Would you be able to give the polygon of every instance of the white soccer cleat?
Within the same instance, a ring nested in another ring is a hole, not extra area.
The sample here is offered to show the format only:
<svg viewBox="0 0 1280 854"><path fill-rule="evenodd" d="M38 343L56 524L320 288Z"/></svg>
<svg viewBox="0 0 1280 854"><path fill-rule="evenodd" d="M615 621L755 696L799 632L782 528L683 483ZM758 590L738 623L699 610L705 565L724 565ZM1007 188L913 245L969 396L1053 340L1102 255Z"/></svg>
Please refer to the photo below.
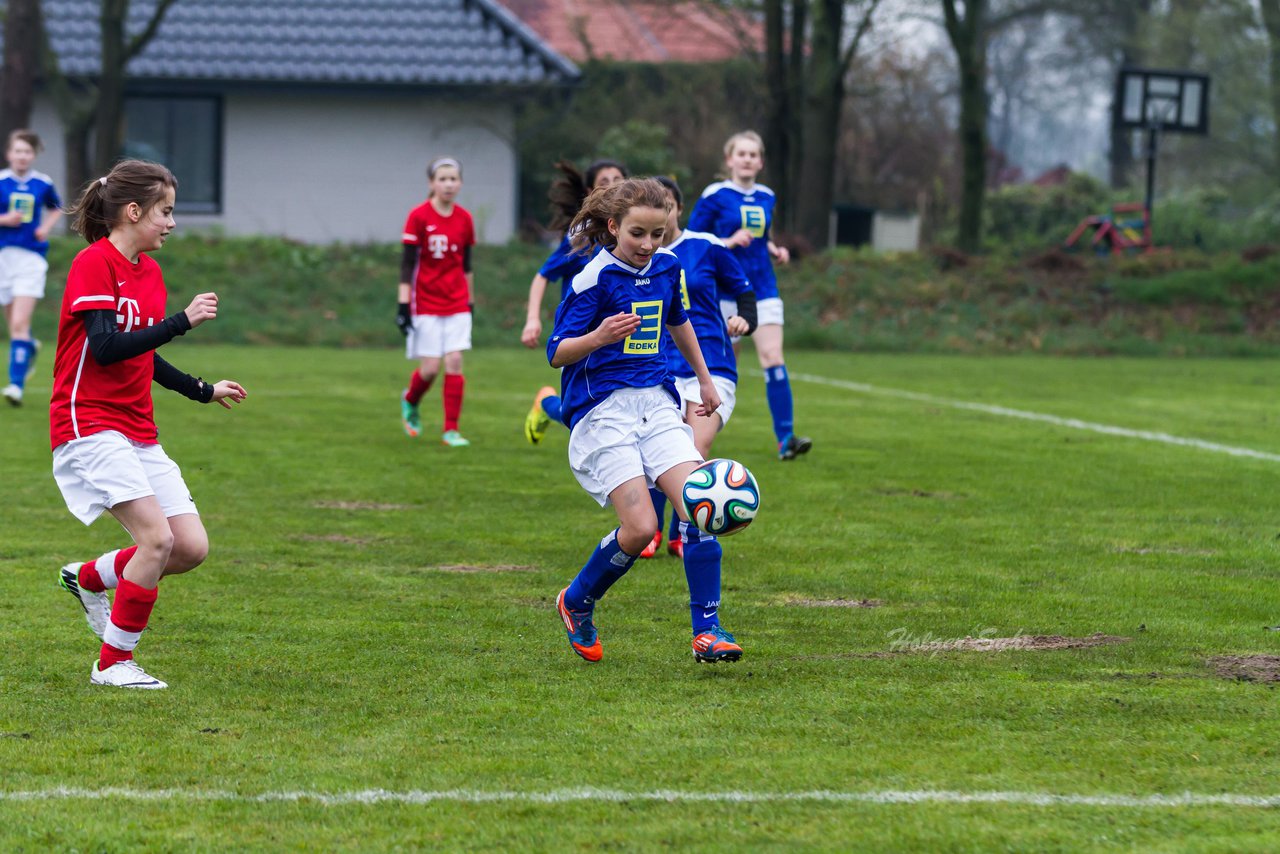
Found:
<svg viewBox="0 0 1280 854"><path fill-rule="evenodd" d="M23 389L15 384L11 383L4 388L0 393L13 407L21 406L23 398Z"/></svg>
<svg viewBox="0 0 1280 854"><path fill-rule="evenodd" d="M133 659L120 661L103 671L99 671L99 663L95 660L91 672L91 684L134 689L164 689L168 687L166 683L148 675Z"/></svg>
<svg viewBox="0 0 1280 854"><path fill-rule="evenodd" d="M109 620L111 604L106 592L93 592L81 588L78 583L79 568L81 564L77 562L66 565L59 570L58 585L74 597L83 609L86 620L94 634L101 640Z"/></svg>

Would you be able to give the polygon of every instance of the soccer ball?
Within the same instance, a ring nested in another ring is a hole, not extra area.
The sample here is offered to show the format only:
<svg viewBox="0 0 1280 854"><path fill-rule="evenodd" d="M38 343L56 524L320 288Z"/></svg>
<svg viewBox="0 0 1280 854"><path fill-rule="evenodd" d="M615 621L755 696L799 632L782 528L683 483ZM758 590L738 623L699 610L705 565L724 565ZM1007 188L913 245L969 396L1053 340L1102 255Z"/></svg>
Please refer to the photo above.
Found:
<svg viewBox="0 0 1280 854"><path fill-rule="evenodd" d="M705 461L688 475L682 488L681 497L690 522L703 532L718 536L726 536L743 530L752 522L760 507L760 492L756 480L746 467L734 460L719 458Z"/></svg>

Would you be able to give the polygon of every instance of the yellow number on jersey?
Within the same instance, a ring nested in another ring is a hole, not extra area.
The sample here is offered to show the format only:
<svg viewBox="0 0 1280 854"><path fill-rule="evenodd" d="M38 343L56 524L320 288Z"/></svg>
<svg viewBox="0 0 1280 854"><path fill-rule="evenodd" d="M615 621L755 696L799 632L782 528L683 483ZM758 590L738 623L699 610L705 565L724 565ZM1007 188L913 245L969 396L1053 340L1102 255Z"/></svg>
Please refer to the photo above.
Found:
<svg viewBox="0 0 1280 854"><path fill-rule="evenodd" d="M680 287L682 306L687 312L691 307L687 286L685 270L682 267L680 274Z"/></svg>

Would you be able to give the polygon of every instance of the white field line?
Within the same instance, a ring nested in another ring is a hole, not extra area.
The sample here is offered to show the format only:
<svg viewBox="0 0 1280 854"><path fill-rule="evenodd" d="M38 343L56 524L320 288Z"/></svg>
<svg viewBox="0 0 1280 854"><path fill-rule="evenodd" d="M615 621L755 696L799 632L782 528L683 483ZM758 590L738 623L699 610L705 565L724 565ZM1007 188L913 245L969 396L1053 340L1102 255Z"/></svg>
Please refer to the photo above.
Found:
<svg viewBox="0 0 1280 854"><path fill-rule="evenodd" d="M1116 436L1194 448L1201 450L1280 463L1280 455L1247 448L1226 445L1199 439L1182 437L1161 432L1138 430L994 405L951 399L924 393L875 386L868 384L824 377L805 373L790 373L791 379L830 386L860 393L915 401L940 406L1051 424L1058 426Z"/></svg>
<svg viewBox="0 0 1280 854"><path fill-rule="evenodd" d="M967 792L938 790L845 792L825 790L789 792L731 791L714 792L669 790L637 791L586 788L537 791L492 791L464 789L391 791L375 789L346 792L281 791L252 794L231 791L171 788L155 789L57 787L31 791L0 791L0 803L72 800L123 800L147 802L313 803L322 806L397 804L472 803L564 804L585 802L736 803L929 804L986 804L1048 807L1071 806L1134 809L1158 809L1206 807L1280 808L1280 796L1193 793L1136 795L1100 794L1090 795L1008 791Z"/></svg>

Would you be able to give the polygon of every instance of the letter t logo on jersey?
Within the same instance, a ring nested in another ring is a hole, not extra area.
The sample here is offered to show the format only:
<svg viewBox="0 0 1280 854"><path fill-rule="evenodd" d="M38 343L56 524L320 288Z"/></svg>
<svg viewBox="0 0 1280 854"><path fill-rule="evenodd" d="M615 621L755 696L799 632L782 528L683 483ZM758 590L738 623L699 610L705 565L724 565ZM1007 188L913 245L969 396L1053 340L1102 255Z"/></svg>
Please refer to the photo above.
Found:
<svg viewBox="0 0 1280 854"><path fill-rule="evenodd" d="M449 236L441 234L432 234L428 236L427 244L433 258L438 260L444 258L449 245Z"/></svg>

